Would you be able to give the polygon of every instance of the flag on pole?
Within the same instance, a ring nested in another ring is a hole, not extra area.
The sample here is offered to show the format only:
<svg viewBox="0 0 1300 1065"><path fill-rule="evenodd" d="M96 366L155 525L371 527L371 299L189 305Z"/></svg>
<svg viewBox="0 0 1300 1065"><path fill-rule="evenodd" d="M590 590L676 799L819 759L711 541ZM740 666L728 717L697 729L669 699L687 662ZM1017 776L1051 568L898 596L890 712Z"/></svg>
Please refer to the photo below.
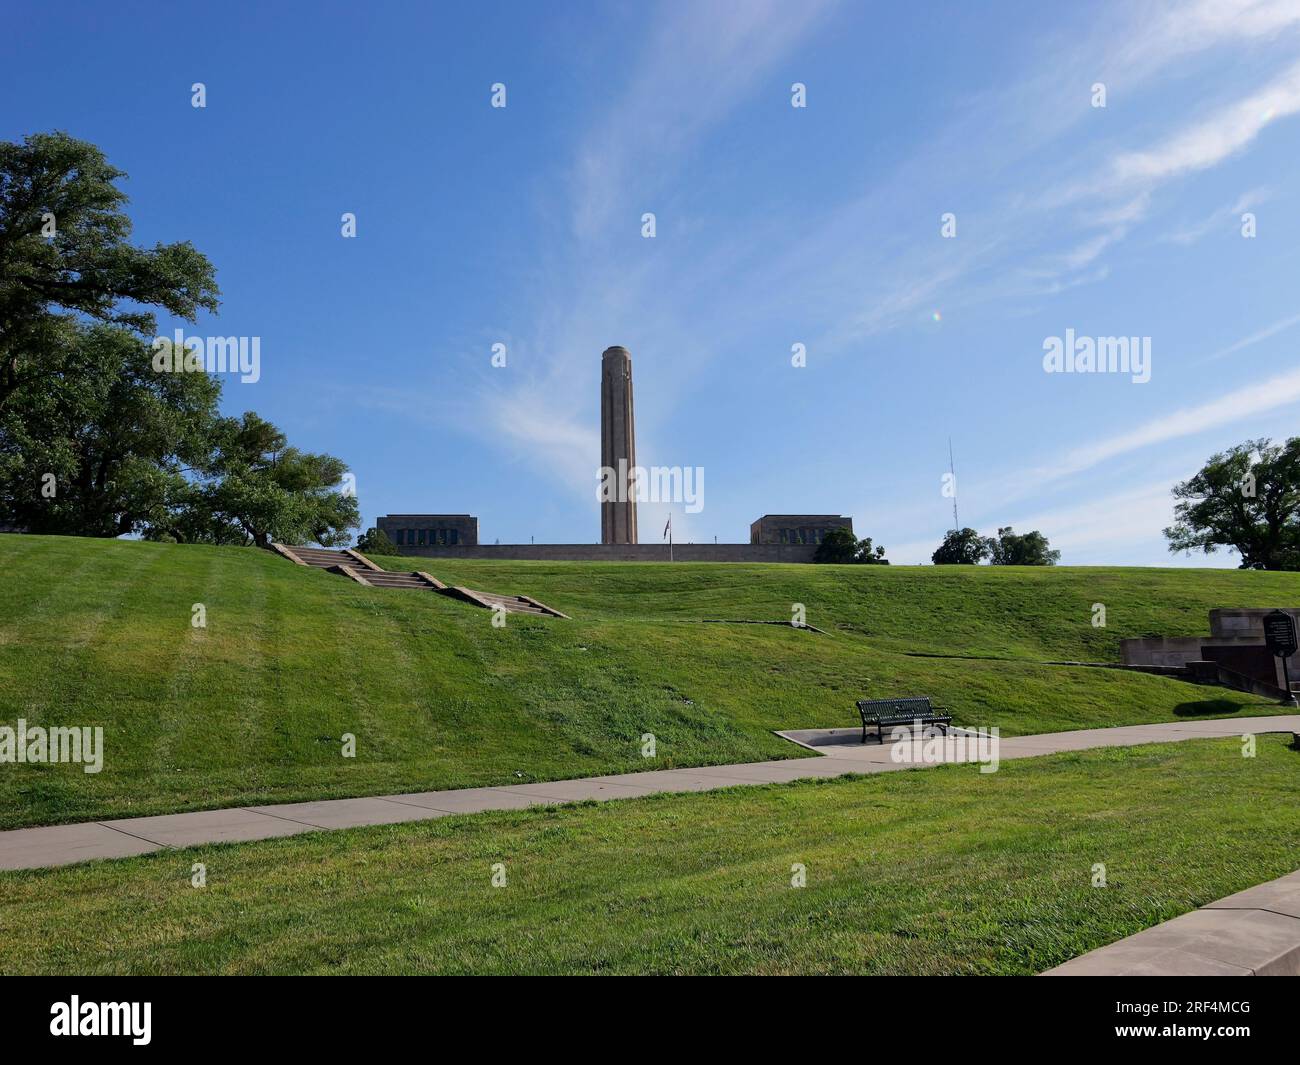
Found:
<svg viewBox="0 0 1300 1065"><path fill-rule="evenodd" d="M663 534L663 538L668 538L671 533L671 514L669 514L667 522Z"/></svg>

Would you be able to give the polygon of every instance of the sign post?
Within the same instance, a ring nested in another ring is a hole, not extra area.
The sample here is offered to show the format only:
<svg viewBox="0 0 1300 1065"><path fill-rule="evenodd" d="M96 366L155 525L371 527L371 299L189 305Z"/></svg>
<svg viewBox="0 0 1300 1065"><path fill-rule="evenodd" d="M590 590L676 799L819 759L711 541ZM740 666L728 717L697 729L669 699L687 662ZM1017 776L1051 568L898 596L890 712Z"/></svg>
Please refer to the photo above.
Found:
<svg viewBox="0 0 1300 1065"><path fill-rule="evenodd" d="M1281 705L1298 706L1296 699L1291 693L1288 664L1288 659L1297 652L1297 634L1294 620L1291 615L1279 610L1274 610L1263 618L1265 642L1273 656L1282 659L1284 686L1287 696Z"/></svg>

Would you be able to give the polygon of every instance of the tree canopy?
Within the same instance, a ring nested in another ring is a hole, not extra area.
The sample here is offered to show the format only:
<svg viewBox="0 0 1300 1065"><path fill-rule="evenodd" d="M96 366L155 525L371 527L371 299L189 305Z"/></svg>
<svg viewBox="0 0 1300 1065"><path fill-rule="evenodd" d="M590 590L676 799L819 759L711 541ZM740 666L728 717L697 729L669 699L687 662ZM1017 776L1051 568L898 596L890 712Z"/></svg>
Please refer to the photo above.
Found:
<svg viewBox="0 0 1300 1065"><path fill-rule="evenodd" d="M951 565L955 564L972 565L977 564L987 558L990 552L989 541L981 537L976 530L967 527L959 530L949 530L940 546L932 553L932 562L937 565Z"/></svg>
<svg viewBox="0 0 1300 1065"><path fill-rule="evenodd" d="M1042 566L1056 565L1062 552L1050 549L1049 540L1038 530L1016 535L1010 526L999 528L997 537L988 539L989 561L995 565Z"/></svg>
<svg viewBox="0 0 1300 1065"><path fill-rule="evenodd" d="M131 226L117 182L124 177L95 146L61 133L31 135L21 143L0 142L0 526L34 532L109 537L133 533L154 539L267 545L271 540L343 544L359 523L357 501L344 487L345 464L340 459L291 447L280 430L251 411L238 418L220 416L221 380L204 372L159 372L148 340L157 329L152 307L192 322L200 310L216 311L218 292L210 262L188 242L137 248L128 242Z"/></svg>
<svg viewBox="0 0 1300 1065"><path fill-rule="evenodd" d="M340 488L347 466L333 455L305 453L289 445L281 430L249 411L242 418L223 418L215 428L216 445L212 464L213 480L200 491L201 512L229 531L242 533L249 541L263 547L273 540L291 543L316 542L326 546L346 545L351 539L349 530L360 525L356 497Z"/></svg>
<svg viewBox="0 0 1300 1065"><path fill-rule="evenodd" d="M937 565L951 565L956 564L973 565L986 561L994 565L1054 565L1060 560L1060 551L1050 549L1049 540L1038 530L1023 534L1016 534L1011 526L999 528L997 537L981 537L976 530L968 527L960 530L949 530L940 546L932 555L932 562Z"/></svg>
<svg viewBox="0 0 1300 1065"><path fill-rule="evenodd" d="M814 563L863 564L890 564L884 556L886 550L883 545L873 547L871 538L857 539L852 531L844 526L829 529L814 553Z"/></svg>
<svg viewBox="0 0 1300 1065"><path fill-rule="evenodd" d="M393 556L400 555L400 551L383 530L372 526L365 531L357 540L356 550L363 553L384 556Z"/></svg>
<svg viewBox="0 0 1300 1065"><path fill-rule="evenodd" d="M1200 550L1208 554L1223 546L1239 552L1241 569L1300 570L1300 436L1275 445L1265 438L1250 440L1213 456L1196 475L1172 488L1175 500L1175 524L1163 530L1172 552Z"/></svg>
<svg viewBox="0 0 1300 1065"><path fill-rule="evenodd" d="M98 147L62 132L32 134L21 143L0 142L0 411L8 405L19 390L84 371L85 346L67 343L66 328L87 320L116 325L145 338L157 330L153 306L190 322L200 310L216 311L219 293L211 263L187 241L140 248L128 242L133 225L123 210L128 198L116 185L126 174L110 165Z"/></svg>
<svg viewBox="0 0 1300 1065"><path fill-rule="evenodd" d="M111 537L140 531L165 517L188 491L187 471L206 462L221 384L206 374L158 374L152 371L149 347L133 334L118 327L65 323L64 339L80 368L77 376L53 375L36 387L19 389L0 412L0 522L35 532Z"/></svg>

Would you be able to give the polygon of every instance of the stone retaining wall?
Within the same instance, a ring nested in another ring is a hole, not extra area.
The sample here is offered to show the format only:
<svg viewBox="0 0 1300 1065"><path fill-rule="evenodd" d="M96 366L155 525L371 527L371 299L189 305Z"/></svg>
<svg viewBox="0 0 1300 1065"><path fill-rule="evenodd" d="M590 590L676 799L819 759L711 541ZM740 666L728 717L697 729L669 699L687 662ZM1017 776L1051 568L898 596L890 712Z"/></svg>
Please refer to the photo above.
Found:
<svg viewBox="0 0 1300 1065"><path fill-rule="evenodd" d="M1129 638L1120 640L1123 662L1130 666L1185 666L1198 661L1215 660L1235 672L1248 675L1265 682L1271 672L1273 684L1280 690L1284 687L1281 659L1272 659L1267 653L1252 655L1249 650L1264 647L1263 618L1274 608L1216 608L1209 612L1210 636ZM1294 617L1300 627L1300 608L1281 608ZM1292 658L1292 673L1300 673L1300 658Z"/></svg>
<svg viewBox="0 0 1300 1065"><path fill-rule="evenodd" d="M456 559L564 561L602 561L669 562L669 549L667 544L481 545L417 547L402 548L404 556ZM677 544L672 549L673 560L679 562L795 563L811 563L817 546L808 544Z"/></svg>

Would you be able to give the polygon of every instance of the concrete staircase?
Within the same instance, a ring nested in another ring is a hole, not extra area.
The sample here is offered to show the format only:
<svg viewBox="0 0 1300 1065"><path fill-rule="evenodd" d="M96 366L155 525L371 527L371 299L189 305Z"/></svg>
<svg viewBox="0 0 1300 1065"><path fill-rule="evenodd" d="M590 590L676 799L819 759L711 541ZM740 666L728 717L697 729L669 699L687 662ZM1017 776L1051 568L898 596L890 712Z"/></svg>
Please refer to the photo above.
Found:
<svg viewBox="0 0 1300 1065"><path fill-rule="evenodd" d="M400 572L384 570L360 553L351 549L335 550L302 546L271 544L272 550L295 564L323 569L369 587L435 592L487 609L501 608L510 613L566 618L567 616L527 596L512 596L489 593L461 587L450 587L428 573L421 571Z"/></svg>
<svg viewBox="0 0 1300 1065"><path fill-rule="evenodd" d="M526 596L510 596L484 592L456 586L445 589L444 593L485 608L492 609L500 607L511 613L535 614L545 616L565 616L541 603Z"/></svg>

